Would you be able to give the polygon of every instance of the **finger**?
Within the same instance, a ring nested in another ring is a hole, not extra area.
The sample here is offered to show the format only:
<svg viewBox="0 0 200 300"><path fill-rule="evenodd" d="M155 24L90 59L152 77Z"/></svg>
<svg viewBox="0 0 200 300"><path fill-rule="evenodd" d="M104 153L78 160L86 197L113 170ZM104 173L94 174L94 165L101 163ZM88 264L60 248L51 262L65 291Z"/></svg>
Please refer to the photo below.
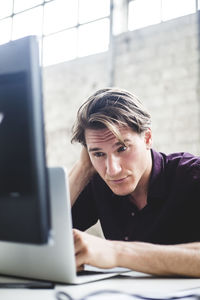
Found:
<svg viewBox="0 0 200 300"><path fill-rule="evenodd" d="M88 246L88 238L87 234L78 230L74 230L74 241L75 251L78 252L82 251L87 252Z"/></svg>
<svg viewBox="0 0 200 300"><path fill-rule="evenodd" d="M78 266L76 270L77 270L77 272L83 271L84 269L84 265L83 264L79 266Z"/></svg>
<svg viewBox="0 0 200 300"><path fill-rule="evenodd" d="M86 258L85 256L82 252L78 252L80 253L76 254L75 258L76 262L76 269L78 270L80 270L78 269L83 270L83 268L86 263Z"/></svg>
<svg viewBox="0 0 200 300"><path fill-rule="evenodd" d="M76 261L76 266L78 271L80 267L82 269L84 267L82 267L86 262L87 264L88 251L87 234L84 233L78 230L73 230L74 240L75 255Z"/></svg>
<svg viewBox="0 0 200 300"><path fill-rule="evenodd" d="M83 233L84 232L82 232L77 229L72 229L73 235L75 241L81 237Z"/></svg>

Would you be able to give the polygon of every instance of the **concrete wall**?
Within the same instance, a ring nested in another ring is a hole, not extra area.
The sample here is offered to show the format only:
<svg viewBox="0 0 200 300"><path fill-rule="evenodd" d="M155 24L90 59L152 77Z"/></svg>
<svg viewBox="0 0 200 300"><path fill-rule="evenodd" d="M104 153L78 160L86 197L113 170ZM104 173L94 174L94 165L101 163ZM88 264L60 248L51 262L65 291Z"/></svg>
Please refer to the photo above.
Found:
<svg viewBox="0 0 200 300"><path fill-rule="evenodd" d="M116 41L115 84L136 93L143 101L149 109L152 115L153 123L155 147L161 151L167 152L180 151L188 151L200 155L200 112L199 107L200 103L199 92L199 59L198 36L198 22L197 15L193 14L166 22L140 30L121 35Z"/></svg>
<svg viewBox="0 0 200 300"><path fill-rule="evenodd" d="M70 142L71 136L71 129L78 109L81 103L86 100L88 96L96 90L107 85L108 77L107 67L108 65L108 57L107 53L91 56L52 66L46 67L43 72L44 82L44 102L46 126L47 152L48 164L49 166L62 165L68 168L70 168L78 156L81 147L77 144L72 145Z"/></svg>
<svg viewBox="0 0 200 300"><path fill-rule="evenodd" d="M114 79L115 85L133 92L145 103L152 115L154 138L154 148L167 153L175 151L187 151L200 155L200 115L199 78L199 62L198 25L197 14L193 14L138 30L121 34L115 38L114 53ZM108 53L103 53L44 68L44 88L48 165L64 165L69 168L78 157L79 147L70 144L70 131L79 105L92 93L98 89L108 85Z"/></svg>

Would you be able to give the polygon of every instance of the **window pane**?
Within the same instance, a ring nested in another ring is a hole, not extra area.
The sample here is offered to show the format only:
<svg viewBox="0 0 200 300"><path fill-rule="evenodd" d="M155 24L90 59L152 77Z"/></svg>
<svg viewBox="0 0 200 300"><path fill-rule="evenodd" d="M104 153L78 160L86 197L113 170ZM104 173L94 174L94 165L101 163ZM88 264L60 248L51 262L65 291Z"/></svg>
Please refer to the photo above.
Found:
<svg viewBox="0 0 200 300"><path fill-rule="evenodd" d="M97 19L103 17L108 16L110 13L110 0L79 0L79 23L82 23Z"/></svg>
<svg viewBox="0 0 200 300"><path fill-rule="evenodd" d="M194 13L196 9L196 5L195 1L197 0L162 0L162 17L163 21L186 15L192 13Z"/></svg>
<svg viewBox="0 0 200 300"><path fill-rule="evenodd" d="M12 9L13 1L11 0L0 0L0 19L6 17L6 16L10 16L12 13Z"/></svg>
<svg viewBox="0 0 200 300"><path fill-rule="evenodd" d="M73 59L77 56L77 29L71 29L44 38L43 43L43 64L44 66L61 62Z"/></svg>
<svg viewBox="0 0 200 300"><path fill-rule="evenodd" d="M14 12L16 13L27 9L35 6L42 3L44 1L40 0L15 0L14 3Z"/></svg>
<svg viewBox="0 0 200 300"><path fill-rule="evenodd" d="M41 35L42 33L42 6L34 9L32 9L26 12L15 15L13 19L13 37L11 38L16 39L24 36L31 35Z"/></svg>
<svg viewBox="0 0 200 300"><path fill-rule="evenodd" d="M83 56L92 54L108 50L109 40L109 21L108 19L104 19L99 21L93 22L89 24L80 26L78 35L79 39L78 46L78 54L79 56Z"/></svg>
<svg viewBox="0 0 200 300"><path fill-rule="evenodd" d="M56 0L46 4L44 8L44 34L47 34L55 32L66 28L69 27L75 26L77 24L78 6L78 1L76 0L70 1L72 0Z"/></svg>
<svg viewBox="0 0 200 300"><path fill-rule="evenodd" d="M161 1L159 0L147 0L149 1L143 0L137 0L129 2L129 10L128 25L128 29L131 30L147 26L158 23L161 21Z"/></svg>
<svg viewBox="0 0 200 300"><path fill-rule="evenodd" d="M1 21L0 22L0 44L1 44L5 43L9 41L11 37L11 22L12 22L11 18L6 18L8 19L5 19Z"/></svg>
<svg viewBox="0 0 200 300"><path fill-rule="evenodd" d="M200 0L198 0L198 9L200 9Z"/></svg>

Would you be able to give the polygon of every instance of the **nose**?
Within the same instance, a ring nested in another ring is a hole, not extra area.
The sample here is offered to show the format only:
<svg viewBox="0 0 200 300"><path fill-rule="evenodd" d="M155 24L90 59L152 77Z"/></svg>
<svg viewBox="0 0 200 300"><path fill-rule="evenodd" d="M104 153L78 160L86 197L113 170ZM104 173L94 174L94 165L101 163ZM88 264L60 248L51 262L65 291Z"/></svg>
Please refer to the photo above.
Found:
<svg viewBox="0 0 200 300"><path fill-rule="evenodd" d="M110 156L112 157L107 157L106 166L106 172L109 178L113 178L120 173L122 168L121 169L120 159L117 157L116 157Z"/></svg>

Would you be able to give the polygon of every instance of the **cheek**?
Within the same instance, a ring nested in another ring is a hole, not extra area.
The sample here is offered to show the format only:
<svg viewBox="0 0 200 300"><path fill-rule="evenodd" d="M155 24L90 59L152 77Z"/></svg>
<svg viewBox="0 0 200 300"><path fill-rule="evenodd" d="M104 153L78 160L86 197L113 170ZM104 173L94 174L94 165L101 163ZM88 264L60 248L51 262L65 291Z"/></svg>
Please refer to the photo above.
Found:
<svg viewBox="0 0 200 300"><path fill-rule="evenodd" d="M103 169L103 160L101 159L97 159L93 157L90 156L90 159L93 166L98 173L102 171L101 170Z"/></svg>
<svg viewBox="0 0 200 300"><path fill-rule="evenodd" d="M123 157L123 161L128 165L129 164L136 163L138 159L139 153L136 151L129 151L131 152L124 153Z"/></svg>
<svg viewBox="0 0 200 300"><path fill-rule="evenodd" d="M124 164L125 164L127 168L135 169L135 170L145 164L145 156L144 152L142 148L137 148L139 149L135 149L129 153L127 153L124 157Z"/></svg>

